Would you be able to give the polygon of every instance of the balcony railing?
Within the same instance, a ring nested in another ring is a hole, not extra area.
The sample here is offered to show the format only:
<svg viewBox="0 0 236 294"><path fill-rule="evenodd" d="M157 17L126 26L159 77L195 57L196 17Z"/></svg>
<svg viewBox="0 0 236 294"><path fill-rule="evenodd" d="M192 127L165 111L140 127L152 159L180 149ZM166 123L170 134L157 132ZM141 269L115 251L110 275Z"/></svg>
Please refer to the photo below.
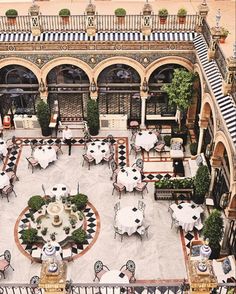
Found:
<svg viewBox="0 0 236 294"><path fill-rule="evenodd" d="M97 31L102 32L117 32L121 31L126 32L137 32L141 31L142 25L142 15L127 15L124 17L124 21L120 22L115 15L94 15L94 21ZM75 15L69 17L69 22L65 24L60 16L51 16L39 15L39 22L42 32L57 32L61 31L66 32L86 32L86 15ZM151 26L152 31L195 31L196 26L200 24L200 15L187 15L186 20L184 24L180 24L179 20L177 15L170 15L168 16L165 24L160 24L160 20L158 15L151 15L150 28ZM26 16L17 16L15 24L9 23L6 16L0 16L0 32L31 32L30 20L30 16Z"/></svg>
<svg viewBox="0 0 236 294"><path fill-rule="evenodd" d="M189 284L185 283L185 282L177 284L173 283L153 284L143 284L139 283L129 284L115 284L81 283L70 283L69 280L66 286L66 290L68 294L97 294L95 293L113 294L117 293L124 294L128 293L137 294L160 294L164 293L173 294L185 294L190 293L189 288ZM44 291L35 285L27 284L0 284L0 294L42 294ZM218 285L215 293L219 294L226 293L227 289L231 289L236 287L236 283L222 283Z"/></svg>

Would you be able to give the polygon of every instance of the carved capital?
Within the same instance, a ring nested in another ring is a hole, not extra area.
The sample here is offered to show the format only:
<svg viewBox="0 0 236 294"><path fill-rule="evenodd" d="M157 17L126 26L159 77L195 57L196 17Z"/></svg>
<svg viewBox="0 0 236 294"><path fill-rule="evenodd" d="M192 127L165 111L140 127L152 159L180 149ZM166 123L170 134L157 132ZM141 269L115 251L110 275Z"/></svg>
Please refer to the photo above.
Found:
<svg viewBox="0 0 236 294"><path fill-rule="evenodd" d="M214 168L220 168L221 166L221 161L222 163L221 158L222 157L216 156L212 156L211 159L211 166Z"/></svg>
<svg viewBox="0 0 236 294"><path fill-rule="evenodd" d="M207 129L208 123L208 119L206 118L201 118L199 121L199 127L203 129Z"/></svg>

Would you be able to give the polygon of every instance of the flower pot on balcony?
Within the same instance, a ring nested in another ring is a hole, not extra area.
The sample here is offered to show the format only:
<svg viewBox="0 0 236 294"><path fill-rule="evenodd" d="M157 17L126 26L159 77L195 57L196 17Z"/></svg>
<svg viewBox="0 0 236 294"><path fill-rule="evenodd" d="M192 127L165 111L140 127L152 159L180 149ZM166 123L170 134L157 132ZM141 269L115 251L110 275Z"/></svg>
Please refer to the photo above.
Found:
<svg viewBox="0 0 236 294"><path fill-rule="evenodd" d="M186 22L186 16L182 16L178 17L179 24L185 24Z"/></svg>
<svg viewBox="0 0 236 294"><path fill-rule="evenodd" d="M167 17L160 17L160 24L165 24L167 20Z"/></svg>
<svg viewBox="0 0 236 294"><path fill-rule="evenodd" d="M168 10L165 8L163 8L158 11L158 15L160 20L160 24L165 24L168 16Z"/></svg>
<svg viewBox="0 0 236 294"><path fill-rule="evenodd" d="M64 24L68 24L69 22L69 16L62 16L61 18L62 20L63 25Z"/></svg>
<svg viewBox="0 0 236 294"><path fill-rule="evenodd" d="M18 16L18 12L14 9L11 9L7 10L5 14L7 17L7 21L9 25L15 25L16 23L16 17Z"/></svg>
<svg viewBox="0 0 236 294"><path fill-rule="evenodd" d="M7 17L7 23L10 25L15 25L16 23L16 17Z"/></svg>
<svg viewBox="0 0 236 294"><path fill-rule="evenodd" d="M68 24L69 22L70 10L66 8L62 9L59 11L59 16L61 17L63 25L64 24Z"/></svg>
<svg viewBox="0 0 236 294"><path fill-rule="evenodd" d="M178 11L177 16L178 14L178 18L179 24L184 24L186 21L187 10L184 8L180 8Z"/></svg>

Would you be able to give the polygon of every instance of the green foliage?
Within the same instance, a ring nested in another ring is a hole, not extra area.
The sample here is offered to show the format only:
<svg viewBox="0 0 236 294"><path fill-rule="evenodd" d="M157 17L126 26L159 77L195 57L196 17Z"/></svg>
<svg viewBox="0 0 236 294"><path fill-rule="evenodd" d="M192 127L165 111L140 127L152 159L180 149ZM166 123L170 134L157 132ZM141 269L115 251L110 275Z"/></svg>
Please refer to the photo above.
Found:
<svg viewBox="0 0 236 294"><path fill-rule="evenodd" d="M163 17L167 17L168 15L168 10L165 8L163 8L158 11L158 16Z"/></svg>
<svg viewBox="0 0 236 294"><path fill-rule="evenodd" d="M36 196L32 196L28 201L28 205L33 211L37 211L45 204L45 200L39 195L34 195Z"/></svg>
<svg viewBox="0 0 236 294"><path fill-rule="evenodd" d="M126 16L126 10L123 8L117 8L114 13L115 13L116 16L120 17L124 16L122 17Z"/></svg>
<svg viewBox="0 0 236 294"><path fill-rule="evenodd" d="M66 8L62 9L59 11L59 16L63 16L61 17L66 16L70 16L70 10Z"/></svg>
<svg viewBox="0 0 236 294"><path fill-rule="evenodd" d="M78 194L76 195L71 197L71 202L76 206L77 210L83 210L86 206L88 201L88 197L86 195L82 194Z"/></svg>
<svg viewBox="0 0 236 294"><path fill-rule="evenodd" d="M27 229L22 231L21 236L22 239L24 244L32 244L36 242L38 238L38 233L37 229L33 228L29 228Z"/></svg>
<svg viewBox="0 0 236 294"><path fill-rule="evenodd" d="M72 227L76 225L77 221L78 220L74 218L76 217L71 217L70 216L69 221Z"/></svg>
<svg viewBox="0 0 236 294"><path fill-rule="evenodd" d="M178 11L177 15L180 17L183 17L187 15L187 10L184 8L180 8Z"/></svg>
<svg viewBox="0 0 236 294"><path fill-rule="evenodd" d="M47 234L48 230L48 229L49 228L45 227L41 230L41 234L44 236Z"/></svg>
<svg viewBox="0 0 236 294"><path fill-rule="evenodd" d="M40 100L40 101L37 105L37 115L39 123L42 129L48 129L50 121L50 110L49 105L42 100Z"/></svg>
<svg viewBox="0 0 236 294"><path fill-rule="evenodd" d="M204 198L209 189L210 183L210 176L208 168L206 165L200 165L198 169L196 174L194 182L195 188L195 194L201 198Z"/></svg>
<svg viewBox="0 0 236 294"><path fill-rule="evenodd" d="M170 147L171 136L169 135L165 135L164 138L163 138L166 146Z"/></svg>
<svg viewBox="0 0 236 294"><path fill-rule="evenodd" d="M84 230L81 228L74 230L72 233L71 237L74 242L78 244L83 244L85 241L87 237L85 230Z"/></svg>
<svg viewBox="0 0 236 294"><path fill-rule="evenodd" d="M157 182L155 182L155 187L158 189L193 189L194 185L194 180L191 178L182 178L170 179L164 178Z"/></svg>
<svg viewBox="0 0 236 294"><path fill-rule="evenodd" d="M5 14L7 17L11 17L14 18L18 16L18 14L17 10L13 9L8 9L10 10L7 10Z"/></svg>
<svg viewBox="0 0 236 294"><path fill-rule="evenodd" d="M209 240L209 246L210 246L212 250L217 249L218 249L220 242L223 236L223 230L224 228L223 219L219 210L214 209L209 216L205 221L203 228L203 235L205 239L208 238Z"/></svg>
<svg viewBox="0 0 236 294"><path fill-rule="evenodd" d="M223 27L221 27L220 32L221 36L226 37L228 36L229 32L228 30Z"/></svg>
<svg viewBox="0 0 236 294"><path fill-rule="evenodd" d="M90 132L91 135L97 135L99 130L99 114L98 105L97 101L90 99L89 98L87 105L87 119L88 125Z"/></svg>
<svg viewBox="0 0 236 294"><path fill-rule="evenodd" d="M190 144L190 151L191 155L196 155L197 153L198 144L195 142L194 142Z"/></svg>

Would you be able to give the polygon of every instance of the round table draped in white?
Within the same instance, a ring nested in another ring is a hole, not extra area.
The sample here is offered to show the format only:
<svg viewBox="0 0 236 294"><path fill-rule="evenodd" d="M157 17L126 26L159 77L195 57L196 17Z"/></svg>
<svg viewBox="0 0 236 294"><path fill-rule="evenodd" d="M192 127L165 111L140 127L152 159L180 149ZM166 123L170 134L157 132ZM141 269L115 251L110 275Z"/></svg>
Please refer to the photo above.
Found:
<svg viewBox="0 0 236 294"><path fill-rule="evenodd" d="M92 142L88 144L87 154L91 156L95 159L96 164L100 163L102 161L103 157L109 154L110 152L109 148L109 144L105 142L98 140L93 142Z"/></svg>
<svg viewBox="0 0 236 294"><path fill-rule="evenodd" d="M140 171L139 171L133 167L123 167L119 172L117 178L117 183L123 184L126 188L127 191L132 192L134 188L137 184L141 182L141 175Z"/></svg>
<svg viewBox="0 0 236 294"><path fill-rule="evenodd" d="M4 154L2 155L5 156L7 155L7 146L4 140L0 139L0 154Z"/></svg>
<svg viewBox="0 0 236 294"><path fill-rule="evenodd" d="M2 189L6 186L10 184L10 181L8 176L5 172L1 172L0 175L0 189Z"/></svg>
<svg viewBox="0 0 236 294"><path fill-rule="evenodd" d="M141 147L147 151L148 151L154 147L154 145L158 140L156 134L150 131L141 131L143 132L138 132L135 139L135 145Z"/></svg>
<svg viewBox="0 0 236 294"><path fill-rule="evenodd" d="M109 271L108 271L101 276L100 283L107 284L129 284L129 280L127 275L123 274L121 271L117 270L111 270ZM117 287L115 288L113 293L113 288L108 288L108 287L106 288L100 288L101 293L104 294L119 294L121 293L121 289Z"/></svg>
<svg viewBox="0 0 236 294"><path fill-rule="evenodd" d="M42 254L41 258L42 260L46 260L51 258L55 258L57 260L62 260L61 253L62 253L62 249L59 243L55 242L56 241L52 241L51 240L50 245L48 243L44 244L43 248L42 249Z"/></svg>
<svg viewBox="0 0 236 294"><path fill-rule="evenodd" d="M50 146L43 146L36 148L34 152L34 158L37 159L41 167L45 169L49 164L49 163L57 160L57 158L56 154L55 149Z"/></svg>
<svg viewBox="0 0 236 294"><path fill-rule="evenodd" d="M133 206L128 206L118 210L116 217L116 226L120 229L122 233L127 233L129 236L136 232L137 228L142 225L143 219L143 212Z"/></svg>
<svg viewBox="0 0 236 294"><path fill-rule="evenodd" d="M55 196L56 198L56 200L60 200L62 196L68 196L68 195L70 192L69 186L68 188L65 184L57 184L53 186L50 191L50 195Z"/></svg>
<svg viewBox="0 0 236 294"><path fill-rule="evenodd" d="M185 232L192 231L195 225L198 225L201 221L200 217L201 209L195 205L190 203L181 203L181 204L174 206L176 205L171 206L171 207L173 211L173 217L178 221L180 226L182 227Z"/></svg>

